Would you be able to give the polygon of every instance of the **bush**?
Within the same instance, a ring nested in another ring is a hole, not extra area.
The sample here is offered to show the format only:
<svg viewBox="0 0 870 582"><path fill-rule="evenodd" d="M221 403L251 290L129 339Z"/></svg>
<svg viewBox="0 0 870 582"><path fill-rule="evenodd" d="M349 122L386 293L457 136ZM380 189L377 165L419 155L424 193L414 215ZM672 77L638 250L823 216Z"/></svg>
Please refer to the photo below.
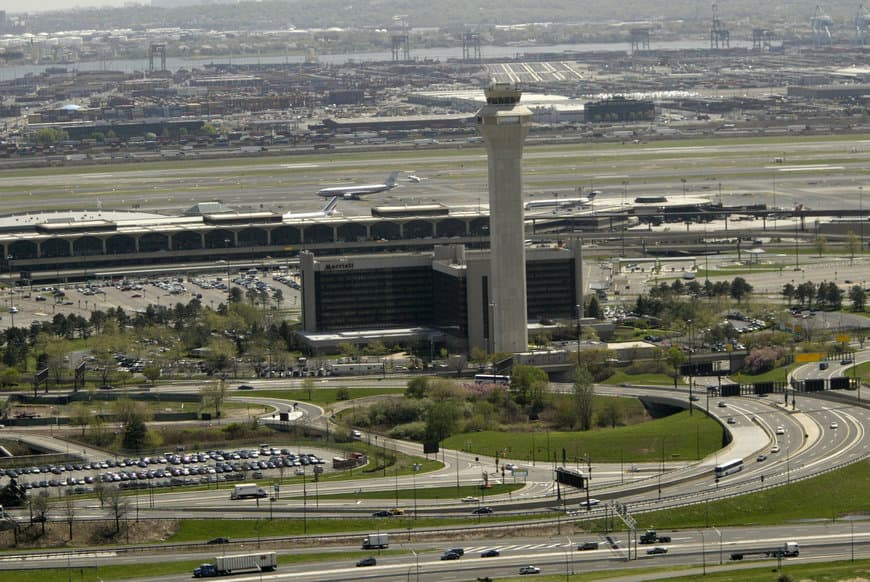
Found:
<svg viewBox="0 0 870 582"><path fill-rule="evenodd" d="M389 431L388 436L391 438L416 441L421 442L424 440L426 424L422 421L415 421L398 425Z"/></svg>
<svg viewBox="0 0 870 582"><path fill-rule="evenodd" d="M341 387L336 392L336 400L343 401L350 400L350 395L349 390L345 387Z"/></svg>

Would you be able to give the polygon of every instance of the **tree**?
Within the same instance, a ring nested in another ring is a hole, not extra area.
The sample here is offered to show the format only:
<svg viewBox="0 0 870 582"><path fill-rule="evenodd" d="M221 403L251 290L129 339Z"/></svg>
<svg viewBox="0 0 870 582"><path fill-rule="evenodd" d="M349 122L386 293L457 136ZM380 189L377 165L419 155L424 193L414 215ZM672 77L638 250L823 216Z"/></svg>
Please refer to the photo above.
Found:
<svg viewBox="0 0 870 582"><path fill-rule="evenodd" d="M687 357L679 348L672 346L667 351L665 354L665 359L673 371L674 386L675 390L677 386L677 379L679 375L680 366L686 361Z"/></svg>
<svg viewBox="0 0 870 582"><path fill-rule="evenodd" d="M852 304L852 309L855 311L864 311L866 300L866 293L862 286L858 285L853 285L849 291L849 297Z"/></svg>
<svg viewBox="0 0 870 582"><path fill-rule="evenodd" d="M40 145L52 145L64 140L68 139L68 133L64 130L52 128L45 128L37 130L33 136L34 142Z"/></svg>
<svg viewBox="0 0 870 582"><path fill-rule="evenodd" d="M861 244L859 239L857 235L850 229L847 233L847 239L846 243L850 256L850 264L853 264L855 254L861 250Z"/></svg>
<svg viewBox="0 0 870 582"><path fill-rule="evenodd" d="M425 396L428 386L428 378L424 376L418 376L408 381L405 393L405 396L409 398L421 399Z"/></svg>
<svg viewBox="0 0 870 582"><path fill-rule="evenodd" d="M214 381L206 383L200 390L203 407L213 407L215 412L215 418L221 418L222 405L227 395L227 388L226 383L222 378Z"/></svg>
<svg viewBox="0 0 870 582"><path fill-rule="evenodd" d="M457 419L459 415L459 408L452 400L443 400L441 401L433 401L429 406L425 415L425 428L424 432L426 441L433 442L439 442L450 436L457 429Z"/></svg>
<svg viewBox="0 0 870 582"><path fill-rule="evenodd" d="M75 523L76 509L74 497L68 495L64 497L63 505L64 513L64 518L68 525L69 531L69 538L70 542L73 538L73 527Z"/></svg>
<svg viewBox="0 0 870 582"><path fill-rule="evenodd" d="M45 536L45 523L47 519L46 514L49 507L49 495L47 491L41 490L38 494L29 496L30 512L31 522L37 522L41 523L42 531L42 535Z"/></svg>
<svg viewBox="0 0 870 582"><path fill-rule="evenodd" d="M147 433L147 427L146 422L150 417L148 408L142 403L134 401L128 398L124 398L117 400L114 404L114 409L115 415L122 426L121 438L122 440L121 445L123 449L130 451L138 451L145 448Z"/></svg>
<svg viewBox="0 0 870 582"><path fill-rule="evenodd" d="M226 377L227 371L233 367L235 357L237 353L236 346L233 342L226 338L213 336L208 339L208 350L206 359L212 372L221 377Z"/></svg>
<svg viewBox="0 0 870 582"><path fill-rule="evenodd" d="M591 429L592 425L594 391L593 378L587 367L581 364L576 366L574 371L573 392L574 390L573 398L580 430L586 431Z"/></svg>
<svg viewBox="0 0 870 582"><path fill-rule="evenodd" d="M789 306L796 295L796 287L791 283L786 283L782 289L782 294L787 300Z"/></svg>
<svg viewBox="0 0 870 582"><path fill-rule="evenodd" d="M826 236L819 234L814 239L814 245L819 257L823 254L827 252L828 248L828 242Z"/></svg>
<svg viewBox="0 0 870 582"><path fill-rule="evenodd" d="M142 371L143 376L153 385L156 383L156 379L160 377L161 373L161 369L159 365L151 363L145 366Z"/></svg>
<svg viewBox="0 0 870 582"><path fill-rule="evenodd" d="M752 292L753 288L743 277L736 277L731 283L730 290L730 294L732 298L736 299L738 303L739 303Z"/></svg>
<svg viewBox="0 0 870 582"><path fill-rule="evenodd" d="M542 396L549 382L546 372L536 367L524 365L517 365L512 369L511 374L510 388L515 401L521 405L530 405L537 406L542 404Z"/></svg>
<svg viewBox="0 0 870 582"><path fill-rule="evenodd" d="M482 364L486 362L488 358L488 355L485 349L476 346L471 349L470 356L470 362L477 364Z"/></svg>
<svg viewBox="0 0 870 582"><path fill-rule="evenodd" d="M596 295L592 295L589 300L586 307L585 311L585 315L595 318L596 320L600 320L604 319L604 313L597 296Z"/></svg>
<svg viewBox="0 0 870 582"><path fill-rule="evenodd" d="M127 514L129 510L129 500L123 496L119 488L115 486L109 486L105 488L105 500L114 519L115 523L115 534L119 533L121 529L120 522Z"/></svg>
<svg viewBox="0 0 870 582"><path fill-rule="evenodd" d="M614 428L623 421L623 410L618 401L614 398L609 398L598 415L598 419L599 425Z"/></svg>
<svg viewBox="0 0 870 582"><path fill-rule="evenodd" d="M88 404L82 402L78 402L73 404L70 415L70 423L74 426L80 426L82 437L84 437L86 427L91 423L92 415Z"/></svg>

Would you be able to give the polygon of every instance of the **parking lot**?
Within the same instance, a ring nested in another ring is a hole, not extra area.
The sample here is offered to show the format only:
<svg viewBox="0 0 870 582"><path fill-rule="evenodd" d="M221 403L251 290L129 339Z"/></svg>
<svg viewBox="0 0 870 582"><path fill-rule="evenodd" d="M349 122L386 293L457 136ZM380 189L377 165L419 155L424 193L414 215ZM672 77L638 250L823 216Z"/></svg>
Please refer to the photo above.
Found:
<svg viewBox="0 0 870 582"><path fill-rule="evenodd" d="M112 483L123 489L159 488L213 484L258 479L276 482L285 478L332 472L332 467L325 459L331 458L332 452L321 450L292 452L286 448L279 449L263 445L256 449L214 450L203 452L169 452L151 456L104 459L62 464L25 466L0 469L0 476L14 478L28 490L46 490L52 495L60 495L62 490L72 494L92 493L97 483Z"/></svg>

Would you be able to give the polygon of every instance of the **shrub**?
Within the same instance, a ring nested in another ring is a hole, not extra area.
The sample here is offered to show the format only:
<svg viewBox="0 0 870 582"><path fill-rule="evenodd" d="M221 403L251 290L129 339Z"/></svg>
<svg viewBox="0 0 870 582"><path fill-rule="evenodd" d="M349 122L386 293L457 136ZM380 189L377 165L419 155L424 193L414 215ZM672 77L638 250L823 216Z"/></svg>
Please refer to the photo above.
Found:
<svg viewBox="0 0 870 582"><path fill-rule="evenodd" d="M422 421L416 421L398 425L391 429L388 434L391 438L417 441L419 442L423 441L425 433L426 424Z"/></svg>

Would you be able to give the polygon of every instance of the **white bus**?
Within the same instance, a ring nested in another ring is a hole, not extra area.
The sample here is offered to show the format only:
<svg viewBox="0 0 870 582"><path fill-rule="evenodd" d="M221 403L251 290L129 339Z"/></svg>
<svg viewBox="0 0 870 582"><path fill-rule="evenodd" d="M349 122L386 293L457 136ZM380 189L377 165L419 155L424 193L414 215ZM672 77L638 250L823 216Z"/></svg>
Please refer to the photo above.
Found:
<svg viewBox="0 0 870 582"><path fill-rule="evenodd" d="M510 385L510 376L506 375L482 374L477 374L473 377L476 384L493 384Z"/></svg>
<svg viewBox="0 0 870 582"><path fill-rule="evenodd" d="M743 467L743 463L742 459L735 459L722 464L717 465L714 470L716 478L724 477L724 476L741 471Z"/></svg>

